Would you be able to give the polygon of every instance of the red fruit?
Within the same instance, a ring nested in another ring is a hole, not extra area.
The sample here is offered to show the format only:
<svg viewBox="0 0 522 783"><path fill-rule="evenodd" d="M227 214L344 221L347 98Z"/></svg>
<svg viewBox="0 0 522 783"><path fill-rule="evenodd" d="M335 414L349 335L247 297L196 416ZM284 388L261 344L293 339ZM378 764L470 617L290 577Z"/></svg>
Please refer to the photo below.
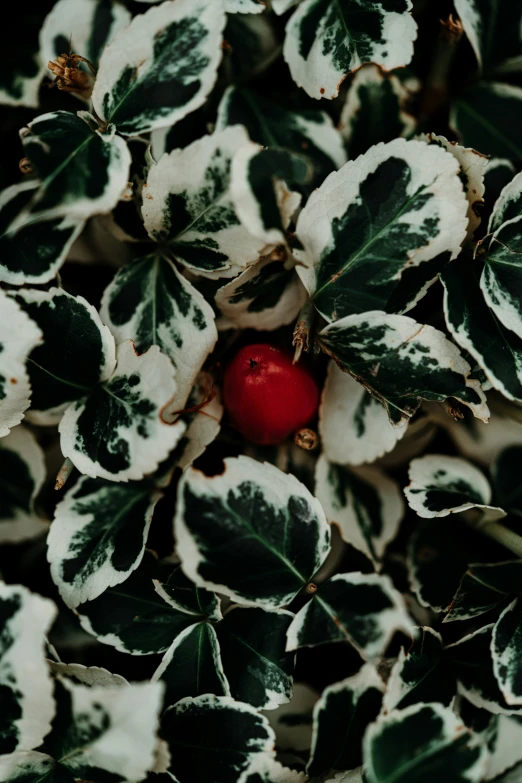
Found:
<svg viewBox="0 0 522 783"><path fill-rule="evenodd" d="M224 404L232 423L243 436L253 443L268 445L281 442L294 432L307 424L316 414L319 402L319 390L315 380L302 364L292 364L292 355L268 344L254 344L241 349L228 365L225 371L223 391Z"/></svg>

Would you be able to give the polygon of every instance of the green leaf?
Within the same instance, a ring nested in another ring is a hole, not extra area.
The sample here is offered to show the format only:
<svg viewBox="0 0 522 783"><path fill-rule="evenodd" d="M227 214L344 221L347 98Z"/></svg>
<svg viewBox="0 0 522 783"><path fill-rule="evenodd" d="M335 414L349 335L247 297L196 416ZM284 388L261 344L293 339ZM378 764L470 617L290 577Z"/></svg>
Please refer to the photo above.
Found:
<svg viewBox="0 0 522 783"><path fill-rule="evenodd" d="M417 704L403 710L393 712L381 718L369 728L364 741L365 770L369 783L413 783L418 780L427 783L436 783L443 780L447 783L478 783L484 779L488 759L485 745L475 742L472 733L464 729L461 722L451 709L436 703L428 704Z"/></svg>
<svg viewBox="0 0 522 783"><path fill-rule="evenodd" d="M492 477L495 493L501 506L509 511L519 514L522 510L522 491L516 473L516 468L517 462L522 456L522 447L514 445L502 450L495 460L492 466Z"/></svg>
<svg viewBox="0 0 522 783"><path fill-rule="evenodd" d="M5 543L17 542L38 536L47 530L47 525L35 514L34 501L43 485L46 473L44 454L33 434L23 426L16 426L8 436L0 439L0 542Z"/></svg>
<svg viewBox="0 0 522 783"><path fill-rule="evenodd" d="M170 770L180 783L192 783L196 780L200 783L236 783L241 773L245 771L258 753L273 754L274 735L265 718L249 705L235 701L229 697L218 697L211 695L203 695L196 698L186 698L167 710L162 720L162 736L168 741L171 754Z"/></svg>
<svg viewBox="0 0 522 783"><path fill-rule="evenodd" d="M297 270L317 309L329 322L370 310L410 309L436 279L441 264L456 257L466 235L468 206L458 174L460 166L453 156L437 146L427 145L423 142L397 139L389 143L376 145L356 161L350 161L337 172L332 173L311 196L299 216L296 232L303 249L296 249L295 255L301 263ZM404 308L394 306L393 296L408 299ZM410 291L413 274L420 276L416 290ZM407 286L408 294L402 293L402 286Z"/></svg>
<svg viewBox="0 0 522 783"><path fill-rule="evenodd" d="M502 189L497 199L494 204L488 227L488 233L496 232L504 223L520 216L522 209L522 175L520 173L510 179Z"/></svg>
<svg viewBox="0 0 522 783"><path fill-rule="evenodd" d="M121 134L134 135L174 124L203 104L214 85L221 56L222 31L225 25L225 16L221 3L208 4L205 0L196 0L188 4L165 2L134 18L130 25L116 36L106 48L102 56L92 96L93 107L101 119L115 124Z"/></svg>
<svg viewBox="0 0 522 783"><path fill-rule="evenodd" d="M143 556L154 508L161 495L146 482L120 484L83 476L66 494L62 501L58 504L48 537L48 560L53 580L67 606L74 609L78 604L98 598L107 588L123 583L139 565Z"/></svg>
<svg viewBox="0 0 522 783"><path fill-rule="evenodd" d="M329 552L330 531L319 503L294 476L285 474L273 466L244 456L224 459L224 472L217 476L208 477L193 469L188 469L179 483L175 523L178 552L185 573L198 585L214 589L242 603L268 607L278 607L288 603L310 580Z"/></svg>
<svg viewBox="0 0 522 783"><path fill-rule="evenodd" d="M430 627L418 628L418 633L407 652L402 648L389 676L383 702L383 712L389 712L396 709L403 709L415 704L431 702L439 702L446 706L451 706L456 693L455 676L444 661L442 637Z"/></svg>
<svg viewBox="0 0 522 783"><path fill-rule="evenodd" d="M468 568L461 581L444 622L469 619L481 615L502 603L511 594L518 594L522 580L522 561L512 560L498 563L472 563Z"/></svg>
<svg viewBox="0 0 522 783"><path fill-rule="evenodd" d="M40 57L44 64L69 51L72 44L72 51L88 59L96 68L105 45L110 42L114 35L129 24L131 16L128 10L120 3L109 0L58 0L46 18L40 33Z"/></svg>
<svg viewBox="0 0 522 783"><path fill-rule="evenodd" d="M117 366L109 380L95 388L87 398L79 399L66 410L59 426L62 454L70 459L80 472L94 478L104 478L113 481L139 480L146 474L153 472L175 447L185 431L186 425L180 420L169 426L162 417L162 412L170 403L177 389L171 361L154 345L145 354L137 355L132 340L127 340L117 347Z"/></svg>
<svg viewBox="0 0 522 783"><path fill-rule="evenodd" d="M98 214L110 212L117 204L129 180L130 153L124 140L109 129L107 132L93 131L86 120L92 120L89 114L84 118L65 111L59 111L40 115L19 132L25 153L39 178L39 185L32 198L11 225L13 231L24 225L29 216L41 219L55 219L59 217L81 220Z"/></svg>
<svg viewBox="0 0 522 783"><path fill-rule="evenodd" d="M245 129L235 126L197 140L184 149L176 149L151 166L145 187L142 211L146 229L152 239L167 244L176 259L196 271L210 277L227 277L234 276L251 264L256 262L267 245L265 238L253 237L241 223L232 200L231 185L231 166L233 157L241 146L250 145Z"/></svg>
<svg viewBox="0 0 522 783"><path fill-rule="evenodd" d="M224 52L224 59L221 72L224 83L239 84L246 82L254 77L258 77L276 61L281 52L281 43L274 27L272 16L268 14L259 15L255 14L228 14L226 26L224 32L224 39L228 45Z"/></svg>
<svg viewBox="0 0 522 783"><path fill-rule="evenodd" d="M378 567L383 558L387 544L396 537L404 512L404 504L401 491L396 483L387 477L383 471L376 467L349 469L329 462L323 454L317 463L316 474L315 494L322 505L328 521L338 526L342 539L361 551Z"/></svg>
<svg viewBox="0 0 522 783"><path fill-rule="evenodd" d="M334 361L330 361L323 391L319 413L319 428L323 449L327 458L332 462L342 465L359 465L372 462L392 450L407 431L407 421L402 422L397 426L392 426L384 406L350 375L339 368Z"/></svg>
<svg viewBox="0 0 522 783"><path fill-rule="evenodd" d="M322 775L332 769L350 769L360 764L362 760L362 739L368 724L376 718L380 709L384 686L372 664L365 664L356 675L329 686L324 690L314 709L314 726L310 760L307 766L308 774L314 776Z"/></svg>
<svg viewBox="0 0 522 783"><path fill-rule="evenodd" d="M522 264L520 260L522 248L522 216L505 223L496 231L491 240L485 262L480 283L487 305L491 308L492 312L505 328L511 330L518 338L522 339L522 310L519 297L516 292L521 284L522 278ZM517 348L519 343L514 343Z"/></svg>
<svg viewBox="0 0 522 783"><path fill-rule="evenodd" d="M134 260L119 271L104 293L100 312L102 319L110 328L118 343L131 338L138 353L144 353L153 345L157 345L171 360L176 370L176 393L171 405L173 412L183 409L201 367L217 341L217 333L214 321L214 312L201 294L181 275L170 261L158 254Z"/></svg>
<svg viewBox="0 0 522 783"><path fill-rule="evenodd" d="M522 707L522 665L520 652L522 643L522 609L519 599L517 598L503 610L493 629L491 647L494 673L501 691L507 703L511 706Z"/></svg>
<svg viewBox="0 0 522 783"><path fill-rule="evenodd" d="M75 783L76 778L66 767L58 763L46 754L34 751L22 751L0 756L0 782L7 783L11 781L19 781L19 783Z"/></svg>
<svg viewBox="0 0 522 783"><path fill-rule="evenodd" d="M156 560L151 553L146 552L141 564L123 583L108 589L96 599L80 605L76 610L83 628L104 643L112 646L122 652L138 655L146 655L154 653L164 653L180 633L195 622L194 614L174 608L165 601L155 590L153 579L159 577L159 569Z"/></svg>
<svg viewBox="0 0 522 783"><path fill-rule="evenodd" d="M230 687L230 694L234 699L248 703L258 709L269 710L276 709L280 704L290 701L292 694L292 677L294 669L294 655L285 651L287 630L293 618L293 614L284 610L267 610L259 608L232 607L225 615L216 628L224 671Z"/></svg>
<svg viewBox="0 0 522 783"><path fill-rule="evenodd" d="M25 215L24 222L13 232L10 227L19 212L23 210L30 201L38 187L38 182L31 180L9 187L0 194L0 281L13 285L20 285L28 283L45 283L52 279L64 262L73 243L83 229L84 221L67 217L62 217L51 220L33 219L30 213Z"/></svg>
<svg viewBox="0 0 522 783"><path fill-rule="evenodd" d="M51 732L46 738L42 749L70 770L76 780L141 781L154 764L157 744L157 733L163 690L160 683L141 683L106 687L94 686L90 687L58 676L55 686L57 709Z"/></svg>
<svg viewBox="0 0 522 783"><path fill-rule="evenodd" d="M416 137L432 145L437 145L454 156L460 166L459 175L468 203L467 219L468 217L467 239L471 241L481 222L481 211L484 206L484 201L483 197L485 192L484 177L485 169L488 163L488 157L472 148L468 148L461 146L454 141L450 141L444 136L427 133Z"/></svg>
<svg viewBox="0 0 522 783"><path fill-rule="evenodd" d="M383 655L394 633L400 630L411 636L412 625L402 598L387 575L353 573L337 574L320 586L312 598L296 615L287 633L287 650L292 650L305 646L313 646L327 642L350 641L364 659L371 660Z"/></svg>
<svg viewBox="0 0 522 783"><path fill-rule="evenodd" d="M55 709L53 698L52 684L45 658L45 635L49 630L57 614L56 606L50 601L32 593L24 587L2 584L0 586L0 625L2 632L0 639L0 690L2 701L2 712L0 722L0 754L7 754L17 750L31 750L39 746L50 729Z"/></svg>
<svg viewBox="0 0 522 783"><path fill-rule="evenodd" d="M246 88L229 87L225 93L219 106L216 129L220 130L230 125L240 124L245 127L251 140L268 148L278 148L297 151L312 160L318 185L327 174L343 165L346 161L346 156L341 135L326 112L315 110L292 111L275 105L256 93Z"/></svg>
<svg viewBox="0 0 522 783"><path fill-rule="evenodd" d="M487 305L479 285L482 266L477 260L458 259L446 267L441 278L444 289L444 311L447 326L458 344L472 356L483 369L492 386L509 399L522 400L522 340L515 334L504 327L495 314Z"/></svg>
<svg viewBox="0 0 522 783"><path fill-rule="evenodd" d="M303 0L288 22L284 47L284 55L294 81L312 97L332 99L338 95L340 86L347 74L355 70L366 62L375 62L388 70L408 64L412 57L417 27L410 13L412 6L411 0L385 0L377 3L372 0L319 0Z"/></svg>
<svg viewBox="0 0 522 783"><path fill-rule="evenodd" d="M507 703L501 691L494 673L492 654L492 631L495 625L489 624L466 636L455 643L447 646L445 652L447 659L451 664L458 681L458 691L476 707L487 710L495 714L502 714L513 715L521 712L520 708Z"/></svg>
<svg viewBox="0 0 522 783"><path fill-rule="evenodd" d="M457 130L464 146L474 148L485 154L501 158L522 159L522 146L517 130L518 118L522 116L522 88L498 82L479 82L460 95L453 105L450 118L452 126Z"/></svg>
<svg viewBox="0 0 522 783"><path fill-rule="evenodd" d="M522 8L518 2L497 4L496 0L455 0L455 7L466 34L476 56L479 69L487 71L497 66L500 72L520 71L522 55L522 43L520 33L522 22Z"/></svg>
<svg viewBox="0 0 522 783"><path fill-rule="evenodd" d="M252 328L269 331L294 322L307 298L307 294L294 269L286 270L281 259L274 260L270 255L248 269L216 292L215 301L225 319L225 323L242 329Z"/></svg>
<svg viewBox="0 0 522 783"><path fill-rule="evenodd" d="M385 405L392 423L396 425L410 418L418 409L421 399L441 401L453 396L471 409L475 416L485 421L489 413L479 381L469 378L471 368L455 345L447 339L443 333L429 325L421 325L409 317L374 311L359 315L349 316L329 325L318 334L320 347L333 357L341 367L349 372L375 397Z"/></svg>
<svg viewBox="0 0 522 783"><path fill-rule="evenodd" d="M153 675L152 681L162 680L166 685L165 704L172 705L186 697L194 697L210 693L219 696L230 696L230 689L224 672L220 654L220 648L215 629L207 622L199 622L183 630L176 638L165 654L160 665Z"/></svg>
<svg viewBox="0 0 522 783"><path fill-rule="evenodd" d="M114 340L108 328L103 325L95 309L82 296L74 297L62 289L52 287L47 292L34 289L23 289L15 294L17 301L43 333L43 345L38 345L32 352L28 361L28 369L32 390L30 419L39 424L55 424L71 402L84 398L97 383L107 380L115 368L115 351Z"/></svg>
<svg viewBox="0 0 522 783"><path fill-rule="evenodd" d="M487 480L479 469L470 463L458 457L453 457L440 454L431 454L413 460L410 464L409 475L410 483L404 490L409 505L419 516L425 518L442 517L476 508L487 515L489 520L506 516L502 509L488 505L491 499L491 489Z"/></svg>
<svg viewBox="0 0 522 783"><path fill-rule="evenodd" d="M350 84L340 117L340 130L346 141L351 159L355 159L359 155L364 153L371 147L380 142L388 142L398 137L408 136L415 130L416 120L407 110L407 104L413 95L395 74L383 69L374 63L368 63L356 71Z"/></svg>
<svg viewBox="0 0 522 783"><path fill-rule="evenodd" d="M26 364L29 355L42 341L43 335L40 329L19 306L15 301L0 290L0 321L2 325L2 333L0 339L0 438L4 437L9 434L10 430L21 422L24 417L24 412L30 406L31 392L30 378Z"/></svg>

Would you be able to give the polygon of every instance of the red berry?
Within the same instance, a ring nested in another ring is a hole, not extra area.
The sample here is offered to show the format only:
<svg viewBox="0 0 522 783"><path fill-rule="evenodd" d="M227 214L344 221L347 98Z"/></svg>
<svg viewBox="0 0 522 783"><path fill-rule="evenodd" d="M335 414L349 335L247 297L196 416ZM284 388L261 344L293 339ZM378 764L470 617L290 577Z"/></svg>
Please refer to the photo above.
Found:
<svg viewBox="0 0 522 783"><path fill-rule="evenodd" d="M232 423L243 436L253 443L268 445L277 444L308 423L316 414L319 402L319 389L314 378L302 364L292 364L292 355L268 344L254 344L241 349L230 362L225 371L223 391L224 404Z"/></svg>

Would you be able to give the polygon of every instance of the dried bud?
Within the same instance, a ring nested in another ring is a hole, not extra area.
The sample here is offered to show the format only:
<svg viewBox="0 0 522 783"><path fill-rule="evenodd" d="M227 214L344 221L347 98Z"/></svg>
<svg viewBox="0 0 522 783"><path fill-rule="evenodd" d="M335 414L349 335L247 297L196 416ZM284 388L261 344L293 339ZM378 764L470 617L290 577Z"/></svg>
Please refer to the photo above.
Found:
<svg viewBox="0 0 522 783"><path fill-rule="evenodd" d="M318 447L318 435L314 430L307 428L302 428L295 433L294 438L294 443L299 447L307 451L312 451Z"/></svg>
<svg viewBox="0 0 522 783"><path fill-rule="evenodd" d="M19 162L19 169L21 173L25 175L29 175L33 173L33 168L31 163L28 157L23 157Z"/></svg>
<svg viewBox="0 0 522 783"><path fill-rule="evenodd" d="M86 63L90 70L92 75L95 75L95 70L91 63L83 57L76 54L71 53L58 56L55 61L48 61L48 67L56 77L52 84L57 86L59 90L78 94L85 98L89 98L92 91L93 81L90 75L78 67L81 62Z"/></svg>

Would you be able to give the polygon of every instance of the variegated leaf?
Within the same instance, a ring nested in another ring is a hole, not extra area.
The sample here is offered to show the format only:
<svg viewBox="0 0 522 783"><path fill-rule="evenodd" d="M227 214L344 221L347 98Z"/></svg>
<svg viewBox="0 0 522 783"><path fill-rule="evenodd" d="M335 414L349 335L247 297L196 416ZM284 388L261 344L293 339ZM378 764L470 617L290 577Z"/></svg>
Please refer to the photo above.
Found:
<svg viewBox="0 0 522 783"><path fill-rule="evenodd" d="M239 777L250 765L258 753L274 754L274 735L265 717L261 715L251 706L227 697L218 697L208 694L193 698L185 698L167 710L162 720L162 736L168 741L171 754L171 772L179 783L218 783L237 783Z"/></svg>
<svg viewBox="0 0 522 783"><path fill-rule="evenodd" d="M463 147L455 142L448 141L446 137L429 133L416 137L432 145L437 145L446 150L455 157L460 166L459 175L468 203L467 219L468 217L467 239L472 240L475 232L481 223L481 212L484 205L483 197L485 192L484 175L488 161L488 157L472 148Z"/></svg>
<svg viewBox="0 0 522 783"><path fill-rule="evenodd" d="M264 11L266 4L265 0L224 0L225 10L228 13L260 13Z"/></svg>
<svg viewBox="0 0 522 783"><path fill-rule="evenodd" d="M9 69L4 66L0 86L0 105L34 108L38 108L38 95L42 78L45 72L37 52L22 45L16 48L9 47ZM34 27L35 23L34 18L25 20ZM38 15L35 15L38 24ZM36 29L36 39L38 33Z"/></svg>
<svg viewBox="0 0 522 783"><path fill-rule="evenodd" d="M291 219L301 202L301 194L288 189L287 183L306 185L312 181L313 169L308 159L299 154L280 149L270 148L266 149L252 143L242 147L233 158L231 170L231 193L236 212L243 226L253 235L268 244L285 243L285 231Z"/></svg>
<svg viewBox="0 0 522 783"><path fill-rule="evenodd" d="M327 642L344 641L351 642L364 659L371 660L383 655L394 633L401 630L411 636L412 626L402 598L387 575L353 573L337 574L319 587L311 599L296 615L287 633L287 650L293 650L305 646L313 646Z"/></svg>
<svg viewBox="0 0 522 783"><path fill-rule="evenodd" d="M501 691L493 670L492 649L492 634L493 624L489 624L445 647L445 657L451 665L458 682L458 691L462 695L476 707L487 710L493 714L516 715L522 715L521 708L508 704Z"/></svg>
<svg viewBox="0 0 522 783"><path fill-rule="evenodd" d="M46 18L40 33L40 58L45 65L50 61L63 54L69 52L71 47L73 52L86 58L97 68L104 46L109 43L116 33L130 23L131 16L128 10L119 2L112 0L58 0Z"/></svg>
<svg viewBox="0 0 522 783"><path fill-rule="evenodd" d="M318 185L327 174L343 165L346 161L346 156L341 135L325 112L315 110L299 111L291 111L271 103L261 96L246 88L230 87L225 93L219 106L216 129L220 130L230 125L240 124L246 127L251 140L269 148L277 148L295 150L313 161Z"/></svg>
<svg viewBox="0 0 522 783"><path fill-rule="evenodd" d="M285 610L270 610L258 608L236 606L228 610L216 628L224 671L229 684L231 697L263 710L273 710L283 703L289 702L292 696L292 677L294 669L294 655L285 651L287 630L293 618L293 614Z"/></svg>
<svg viewBox="0 0 522 783"><path fill-rule="evenodd" d="M430 627L420 627L418 631L418 637L414 638L411 647L406 651L402 647L389 676L383 701L383 712L407 708L414 704L433 702L438 702L450 707L456 694L455 677L443 660L443 648L442 637Z"/></svg>
<svg viewBox="0 0 522 783"><path fill-rule="evenodd" d="M160 486L166 486L170 483L173 472L177 466L184 471L205 451L206 447L216 439L220 431L222 418L224 409L218 392L215 387L215 382L208 372L201 372L197 377L196 382L186 403L187 411L182 413L180 417L186 428L176 447L164 464L165 472L160 465L158 473L162 470L163 474L161 480L156 474L156 483Z"/></svg>
<svg viewBox="0 0 522 783"><path fill-rule="evenodd" d="M441 401L453 397L470 408L476 417L486 421L490 415L485 396L478 381L470 378L471 368L458 349L442 332L429 325L422 325L407 316L391 315L377 311L346 317L327 326L318 336L319 345L344 369L361 382L370 393L385 405L391 422L396 425L410 418L419 407L421 399Z"/></svg>
<svg viewBox="0 0 522 783"><path fill-rule="evenodd" d="M458 259L447 267L440 278L444 288L444 308L446 323L457 343L472 356L483 370L491 385L509 399L522 401L522 339L510 330L505 328L485 302L480 286L480 277L483 267L478 260ZM489 281L495 272L483 273L483 281L487 273ZM504 269L500 266L501 275Z"/></svg>
<svg viewBox="0 0 522 783"><path fill-rule="evenodd" d="M92 96L94 109L101 119L116 125L120 134L133 135L174 124L203 104L215 82L221 55L222 32L226 18L221 2L208 3L204 0L169 0L150 9L144 14L136 16L128 27L115 36L102 55Z"/></svg>
<svg viewBox="0 0 522 783"><path fill-rule="evenodd" d="M237 783L307 783L308 778L304 773L285 767L267 754L259 753L255 758L245 772L238 778Z"/></svg>
<svg viewBox="0 0 522 783"><path fill-rule="evenodd" d="M155 344L146 353L138 355L132 342L128 340L118 345L116 370L108 380L94 389L87 398L80 398L66 410L60 422L61 449L64 457L69 457L79 471L93 478L104 478L113 481L137 480L154 471L176 446L187 427L180 419L170 426L162 417L163 410L170 405L176 391L175 373L170 361Z"/></svg>
<svg viewBox="0 0 522 783"><path fill-rule="evenodd" d="M522 264L520 260L522 249L522 217L520 216L503 224L493 235L487 253L480 283L486 302L502 325L513 332L518 338L522 339L522 310L519 297L517 293L522 283Z"/></svg>
<svg viewBox="0 0 522 783"><path fill-rule="evenodd" d="M94 307L81 297L75 297L58 288L52 288L47 291L32 289L23 289L15 293L17 301L43 333L43 343L33 350L28 361L28 369L32 390L31 409L28 417L37 424L56 424L70 403L86 397L97 383L108 380L115 368L115 349L114 340L108 328L103 325Z"/></svg>
<svg viewBox="0 0 522 783"><path fill-rule="evenodd" d="M293 322L307 299L307 293L294 269L286 270L282 260L269 255L263 259L217 291L215 300L225 320L224 326L231 324L241 329L251 328L270 331Z"/></svg>
<svg viewBox="0 0 522 783"><path fill-rule="evenodd" d="M507 510L519 515L522 510L522 489L519 482L517 469L518 461L522 456L522 450L519 444L506 447L497 455L491 468L493 486L500 505Z"/></svg>
<svg viewBox="0 0 522 783"><path fill-rule="evenodd" d="M322 505L328 521L338 526L342 539L361 551L378 567L382 560L387 545L397 534L404 512L404 503L398 485L377 467L347 468L330 462L323 454L317 461L315 483L315 495Z"/></svg>
<svg viewBox="0 0 522 783"><path fill-rule="evenodd" d="M272 0L271 5L273 10L276 14L281 15L287 11L293 6L298 4L301 0Z"/></svg>
<svg viewBox="0 0 522 783"><path fill-rule="evenodd" d="M249 143L245 129L235 126L197 140L184 149L174 150L151 167L144 190L143 213L146 228L151 238L168 245L174 257L197 272L214 277L233 277L258 259L266 247L266 241L252 236L241 224L232 200L231 187L231 166L233 157L241 146Z"/></svg>
<svg viewBox="0 0 522 783"><path fill-rule="evenodd" d="M34 501L43 484L46 472L44 454L31 431L22 426L16 426L6 438L0 438L0 542L19 542L39 535L47 530L47 525L37 515L34 509Z"/></svg>
<svg viewBox="0 0 522 783"><path fill-rule="evenodd" d="M379 712L384 686L373 665L365 664L357 674L327 687L314 707L313 721L314 725L311 751L307 769L309 775L320 776L332 769L340 770L351 769L360 764L362 760L362 738L368 724L376 718Z"/></svg>
<svg viewBox="0 0 522 783"><path fill-rule="evenodd" d="M35 751L22 751L0 756L0 783L11 783L11 781L19 781L19 783L75 783L75 777L67 768L46 754Z"/></svg>
<svg viewBox="0 0 522 783"><path fill-rule="evenodd" d="M485 172L486 200L490 213L502 191L512 180L516 174L516 170L512 162L506 158L499 158L491 157L486 167Z"/></svg>
<svg viewBox="0 0 522 783"><path fill-rule="evenodd" d="M223 618L220 606L220 600L215 593L196 586L183 572L181 566L177 566L169 576L166 582L154 581L154 586L157 593L164 601L178 611L193 615L193 622L203 619L219 623Z"/></svg>
<svg viewBox="0 0 522 783"><path fill-rule="evenodd" d="M303 0L287 24L284 54L294 81L313 98L335 98L346 75L367 62L375 62L388 70L408 64L413 54L413 43L417 34L417 26L411 15L412 3L408 0L386 0L380 3L373 0L320 0Z"/></svg>
<svg viewBox="0 0 522 783"><path fill-rule="evenodd" d="M319 428L323 449L329 461L341 465L359 465L372 462L392 450L405 433L408 425L407 419L396 426L392 425L383 405L350 375L339 368L334 361L330 361L323 391L319 413Z"/></svg>
<svg viewBox="0 0 522 783"><path fill-rule="evenodd" d="M114 647L121 652L137 655L146 655L166 652L176 637L186 628L205 617L175 606L155 589L154 579L160 576L157 560L150 552L145 552L144 557L137 569L122 583L106 590L96 599L80 605L76 610L83 628L103 643Z"/></svg>
<svg viewBox="0 0 522 783"><path fill-rule="evenodd" d="M53 278L65 260L72 245L84 226L83 220L68 217L62 217L51 220L34 220L31 214L26 214L24 221L16 230L11 231L10 226L16 219L19 212L23 212L31 200L39 186L37 181L32 180L9 187L0 194L0 281L13 285L21 285L29 283L45 283Z"/></svg>
<svg viewBox="0 0 522 783"><path fill-rule="evenodd" d="M398 137L411 135L416 127L416 118L407 111L407 104L412 94L396 75L373 63L368 63L355 72L347 94L340 118L340 130L346 141L351 159L355 158L377 143L390 141Z"/></svg>
<svg viewBox="0 0 522 783"><path fill-rule="evenodd" d="M486 780L493 780L497 783L517 783L517 779L522 771L520 763L522 759L522 718L518 716L494 715L490 719L485 732L490 753ZM502 774L509 770L505 776Z"/></svg>
<svg viewBox="0 0 522 783"><path fill-rule="evenodd" d="M518 173L504 186L497 199L494 204L488 227L488 233L494 233L505 223L519 217L522 212L522 173Z"/></svg>
<svg viewBox="0 0 522 783"><path fill-rule="evenodd" d="M135 260L120 270L104 293L100 312L102 320L108 325L118 343L131 338L138 353L143 353L156 344L171 360L176 370L176 393L171 406L173 412L183 409L202 365L218 340L213 310L200 293L181 275L170 261L158 253Z"/></svg>
<svg viewBox="0 0 522 783"><path fill-rule="evenodd" d="M445 780L452 783L481 783L487 770L488 756L485 745L476 741L472 733L464 728L462 723L452 710L437 703L414 704L403 710L398 710L380 718L369 727L364 739L365 770L369 783L388 783L392 781L412 781Z"/></svg>
<svg viewBox="0 0 522 783"><path fill-rule="evenodd" d="M409 473L410 483L404 490L409 505L419 516L425 518L442 517L472 509L477 509L487 515L490 520L505 516L505 512L501 509L489 505L491 498L491 488L483 473L470 463L458 457L447 456L442 454L430 454L411 461Z"/></svg>
<svg viewBox="0 0 522 783"><path fill-rule="evenodd" d="M347 163L337 172L332 173L311 196L299 216L296 232L303 249L295 249L295 255L301 263L297 270L317 309L329 321L335 321L348 315L379 309L394 312L410 309L434 281L445 263L458 255L461 244L466 235L468 206L458 174L459 166L455 158L440 148L417 141L396 140L374 146L365 155Z"/></svg>
<svg viewBox="0 0 522 783"><path fill-rule="evenodd" d="M203 621L189 626L177 636L165 654L161 663L152 676L152 681L163 681L166 687L165 700L166 705L172 705L187 697L194 697L210 693L219 696L230 696L230 689L223 668L220 652L220 648L214 627L207 622Z"/></svg>
<svg viewBox="0 0 522 783"><path fill-rule="evenodd" d="M129 684L127 680L120 675L111 673L106 669L94 666L89 667L79 664L69 664L48 660L49 665L53 676L60 678L65 678L76 684L82 684L91 687L121 687Z"/></svg>
<svg viewBox="0 0 522 783"><path fill-rule="evenodd" d="M0 321L2 325L2 330L0 338L0 437L4 437L9 434L11 428L19 424L24 417L24 412L29 407L31 395L31 388L28 371L26 365L28 356L42 341L43 337L42 332L38 326L19 306L15 301L0 290Z"/></svg>
<svg viewBox="0 0 522 783"><path fill-rule="evenodd" d="M226 459L224 472L217 476L208 477L193 469L187 470L179 483L175 523L177 549L185 573L198 585L214 589L244 604L266 607L277 607L287 604L310 580L329 552L330 531L319 503L294 476L285 474L273 466L244 456Z"/></svg>
<svg viewBox="0 0 522 783"><path fill-rule="evenodd" d="M494 0L455 0L455 8L474 52L480 69L490 70L496 66L502 72L514 70L519 71L522 65L522 42L521 37L522 15L522 8L518 2L504 3L499 4Z"/></svg>
<svg viewBox="0 0 522 783"><path fill-rule="evenodd" d="M0 754L7 754L17 750L30 750L40 746L44 737L48 734L55 711L52 683L45 659L45 634L49 631L57 613L55 605L50 601L32 593L24 587L2 584L0 586L0 619L2 631L0 642L0 687L2 694L2 714L0 738Z"/></svg>
<svg viewBox="0 0 522 783"><path fill-rule="evenodd" d="M485 154L502 158L518 159L522 157L522 146L516 127L522 114L522 88L499 82L479 82L458 96L453 105L450 117L451 125L456 129L464 146L471 147Z"/></svg>
<svg viewBox="0 0 522 783"><path fill-rule="evenodd" d="M470 564L460 583L444 622L470 619L489 611L507 599L508 596L518 594L522 581L522 560L512 560L498 563L476 563Z"/></svg>
<svg viewBox="0 0 522 783"><path fill-rule="evenodd" d="M140 781L154 765L158 739L157 734L163 691L162 685L158 683L141 683L112 686L89 686L74 682L65 676L56 679L55 692L57 712L51 733L46 737L42 749L68 769L76 780Z"/></svg>
<svg viewBox="0 0 522 783"><path fill-rule="evenodd" d="M13 232L24 226L29 217L49 220L61 217L78 220L85 219L93 215L109 212L116 206L129 180L130 154L126 143L121 137L114 135L114 129L103 130L93 130L87 121L92 122L93 118L88 114L86 118L64 111L42 114L20 131L25 153L39 179L39 185L32 197L11 224L9 229Z"/></svg>
<svg viewBox="0 0 522 783"><path fill-rule="evenodd" d="M142 559L155 505L161 496L148 482L120 484L83 476L66 494L63 500L58 504L48 538L48 557L52 577L66 605L74 609L78 604L98 598L107 588L123 583L139 565Z"/></svg>
<svg viewBox="0 0 522 783"><path fill-rule="evenodd" d="M515 598L502 612L493 629L491 647L494 673L501 691L508 705L518 708L522 707L522 671L520 657L520 641L522 637L522 608L519 598Z"/></svg>
<svg viewBox="0 0 522 783"><path fill-rule="evenodd" d="M313 717L313 708L319 697L319 693L308 685L303 683L295 682L291 702L280 705L276 710L267 712L268 720L275 733L277 746L280 751L291 751L298 754L308 753L311 745Z"/></svg>

